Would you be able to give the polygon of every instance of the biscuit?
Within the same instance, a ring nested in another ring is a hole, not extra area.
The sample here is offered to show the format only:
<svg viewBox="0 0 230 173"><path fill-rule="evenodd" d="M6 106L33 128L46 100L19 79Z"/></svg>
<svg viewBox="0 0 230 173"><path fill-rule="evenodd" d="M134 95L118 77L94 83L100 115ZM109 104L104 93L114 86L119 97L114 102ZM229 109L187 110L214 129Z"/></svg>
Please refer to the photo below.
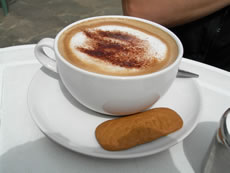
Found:
<svg viewBox="0 0 230 173"><path fill-rule="evenodd" d="M183 127L183 121L179 115L173 110L168 108L155 108L150 110L143 112L115 119L106 121L101 124L96 128L95 133L96 138L99 144L106 150L112 151L116 151L128 149L135 146L149 142L173 132Z"/></svg>

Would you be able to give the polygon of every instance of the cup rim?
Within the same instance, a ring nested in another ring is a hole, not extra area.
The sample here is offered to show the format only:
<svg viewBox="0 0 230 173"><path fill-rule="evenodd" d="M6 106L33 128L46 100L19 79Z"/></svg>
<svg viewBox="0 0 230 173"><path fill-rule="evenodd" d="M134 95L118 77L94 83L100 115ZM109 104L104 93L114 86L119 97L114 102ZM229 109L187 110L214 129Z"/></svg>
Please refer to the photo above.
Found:
<svg viewBox="0 0 230 173"><path fill-rule="evenodd" d="M146 78L160 75L169 71L181 61L183 54L184 51L183 46L181 42L177 36L171 31L167 28L162 25L159 24L148 20L136 17L129 16L115 15L104 15L102 16L96 16L83 19L77 21L70 24L65 27L56 35L54 43L54 47L55 53L62 62L66 65L72 69L79 71L82 73L96 77L114 79L135 79ZM130 19L135 20L149 24L154 26L160 29L168 34L173 38L177 45L178 49L178 54L176 60L171 64L165 68L162 69L158 71L146 74L131 76L118 76L102 74L85 70L73 65L64 58L60 53L58 49L58 41L62 33L73 26L80 23L90 20L96 19L100 19L103 18L113 18Z"/></svg>

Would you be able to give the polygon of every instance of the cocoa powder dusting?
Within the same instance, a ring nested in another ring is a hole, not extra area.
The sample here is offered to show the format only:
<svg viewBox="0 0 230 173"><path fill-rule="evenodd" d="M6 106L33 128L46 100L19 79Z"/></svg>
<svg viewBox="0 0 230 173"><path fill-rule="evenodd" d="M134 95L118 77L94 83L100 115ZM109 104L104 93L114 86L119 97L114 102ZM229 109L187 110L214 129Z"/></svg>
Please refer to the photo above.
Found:
<svg viewBox="0 0 230 173"><path fill-rule="evenodd" d="M99 30L86 30L82 32L87 36L86 46L78 47L76 47L76 49L90 56L118 66L129 68L141 68L147 64L149 60L146 56L147 43L143 40L139 39L133 35L130 34L125 32L117 31L105 31L101 30L97 29Z"/></svg>

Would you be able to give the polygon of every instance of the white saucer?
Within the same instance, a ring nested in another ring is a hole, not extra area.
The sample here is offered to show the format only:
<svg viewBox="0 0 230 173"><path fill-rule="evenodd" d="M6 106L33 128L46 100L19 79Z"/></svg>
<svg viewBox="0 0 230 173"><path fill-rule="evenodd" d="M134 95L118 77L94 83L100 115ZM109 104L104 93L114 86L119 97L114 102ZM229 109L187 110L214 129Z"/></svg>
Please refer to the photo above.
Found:
<svg viewBox="0 0 230 173"><path fill-rule="evenodd" d="M184 122L183 128L165 137L163 137L152 142L123 151L111 152L105 150L98 144L94 134L95 128L101 123L115 117L100 114L86 108L76 101L68 92L60 81L58 75L49 71L42 67L35 75L29 87L28 94L28 106L34 120L43 133L56 142L65 147L77 152L88 155L97 157L118 159L125 158L135 158L154 154L167 149L181 141L190 134L197 124L199 116L201 98L198 85L195 79L183 79L177 78L169 90L153 107L168 107L179 113Z"/></svg>

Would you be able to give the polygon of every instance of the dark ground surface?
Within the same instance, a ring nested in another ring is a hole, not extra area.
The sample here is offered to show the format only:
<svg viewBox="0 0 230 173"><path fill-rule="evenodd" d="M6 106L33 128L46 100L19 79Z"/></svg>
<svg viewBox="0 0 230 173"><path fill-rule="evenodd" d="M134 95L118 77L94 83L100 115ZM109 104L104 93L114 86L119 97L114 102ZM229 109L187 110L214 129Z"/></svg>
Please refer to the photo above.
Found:
<svg viewBox="0 0 230 173"><path fill-rule="evenodd" d="M41 38L48 37L54 38L59 31L65 26L80 19L81 19L93 16L108 15L118 15L122 14L121 0L8 0L8 2L13 1L9 6L9 12L7 16L4 16L2 8L0 8L0 48L11 46L27 44L34 44L38 42Z"/></svg>

